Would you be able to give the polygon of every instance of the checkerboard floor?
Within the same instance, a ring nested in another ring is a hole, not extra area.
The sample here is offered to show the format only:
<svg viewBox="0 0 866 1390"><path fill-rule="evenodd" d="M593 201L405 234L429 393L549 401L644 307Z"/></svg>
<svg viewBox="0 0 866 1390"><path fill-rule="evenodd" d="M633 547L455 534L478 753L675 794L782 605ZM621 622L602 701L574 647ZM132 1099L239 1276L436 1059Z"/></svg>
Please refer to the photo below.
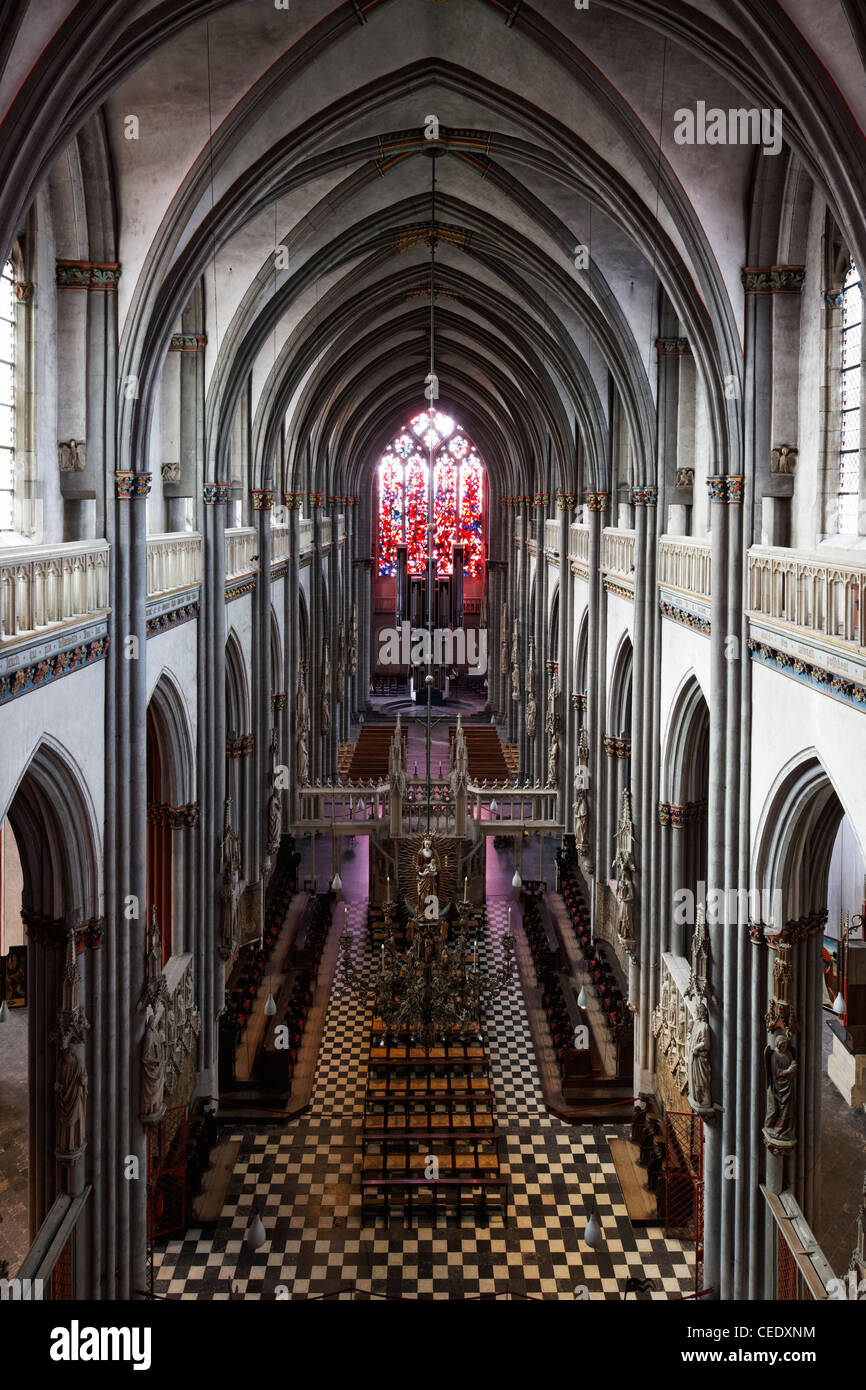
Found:
<svg viewBox="0 0 866 1390"><path fill-rule="evenodd" d="M632 1229L605 1137L626 1134L625 1126L585 1127L560 1121L545 1111L518 982L502 995L488 1012L487 1028L498 1128L503 1134L503 1173L511 1180L508 1223L495 1217L487 1227L464 1215L462 1224L361 1223L359 1137L363 1110L370 1011L341 981L338 973L333 985L310 1111L281 1132L224 1131L224 1135L242 1142L221 1221L213 1234L189 1228L182 1240L164 1241L155 1253L155 1292L170 1299L209 1300L311 1298L470 1299L486 1296L545 1299L620 1299L628 1277L653 1280L655 1300L693 1291L694 1248L664 1237L661 1229ZM488 932L478 945L488 966L499 962L507 915L506 899L488 900ZM368 979L372 956L366 942L366 903L354 903L348 909L359 972ZM595 1200L605 1239L596 1251L582 1241L590 1198ZM252 1252L243 1238L255 1203L268 1239Z"/></svg>

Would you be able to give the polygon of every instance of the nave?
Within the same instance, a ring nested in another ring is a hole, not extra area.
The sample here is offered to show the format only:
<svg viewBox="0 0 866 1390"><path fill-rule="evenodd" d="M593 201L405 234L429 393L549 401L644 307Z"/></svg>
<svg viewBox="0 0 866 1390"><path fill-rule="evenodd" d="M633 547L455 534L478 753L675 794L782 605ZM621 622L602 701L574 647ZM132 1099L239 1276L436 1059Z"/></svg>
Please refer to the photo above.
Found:
<svg viewBox="0 0 866 1390"><path fill-rule="evenodd" d="M584 1126L563 1123L545 1111L524 1004L519 989L501 995L486 1020L497 1127L504 1137L504 1167L510 1186L508 1218L483 1225L466 1215L458 1229L453 1222L405 1228L401 1221L362 1223L359 1136L363 1118L370 1014L337 978L332 989L310 1111L282 1131L224 1130L226 1137L242 1145L221 1218L213 1234L193 1228L155 1253L155 1293L170 1299L303 1298L363 1299L368 1297L461 1299L495 1295L500 1298L607 1298L624 1296L627 1278L653 1281L647 1296L662 1300L694 1292L694 1247L663 1235L661 1228L631 1227L605 1136L627 1136L627 1125ZM513 896L508 890L513 869L504 854L488 869L488 921L497 956ZM349 898L349 917L368 976L373 952L365 934L366 902ZM604 1231L604 1248L594 1251L581 1239L593 1199ZM267 1238L261 1249L251 1251L245 1238L254 1204L261 1214ZM366 886L343 867L344 894L350 895ZM490 943L482 936L481 960L486 966Z"/></svg>

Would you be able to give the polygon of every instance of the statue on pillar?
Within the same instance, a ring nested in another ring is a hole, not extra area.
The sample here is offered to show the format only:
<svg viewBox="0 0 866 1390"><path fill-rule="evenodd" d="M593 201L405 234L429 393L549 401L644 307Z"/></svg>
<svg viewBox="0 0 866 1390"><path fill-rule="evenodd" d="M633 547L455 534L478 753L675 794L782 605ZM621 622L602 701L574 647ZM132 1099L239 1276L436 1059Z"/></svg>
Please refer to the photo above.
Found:
<svg viewBox="0 0 866 1390"><path fill-rule="evenodd" d="M408 783L407 775L404 764L403 749L403 740L400 716L398 712L396 722L389 749L389 767L388 772L389 788L392 796L398 796L401 800L405 797Z"/></svg>
<svg viewBox="0 0 866 1390"><path fill-rule="evenodd" d="M165 1112L166 1048L156 1018L155 1012L149 1008L142 1045L141 1063L140 1118L144 1124L157 1124Z"/></svg>
<svg viewBox="0 0 866 1390"><path fill-rule="evenodd" d="M559 763L559 747L558 734L554 732L549 747L548 756L547 785L554 787L558 786Z"/></svg>
<svg viewBox="0 0 866 1390"><path fill-rule="evenodd" d="M418 906L424 916L429 917L434 914L438 917L439 886L440 878L440 863L430 835L425 835L416 856L416 890Z"/></svg>
<svg viewBox="0 0 866 1390"><path fill-rule="evenodd" d="M507 677L509 672L508 635L507 604L503 601L501 614L500 633L500 673L503 677Z"/></svg>
<svg viewBox="0 0 866 1390"><path fill-rule="evenodd" d="M549 735L553 735L559 727L558 694L555 675L552 674L547 696L547 705L545 723L545 730Z"/></svg>
<svg viewBox="0 0 866 1390"><path fill-rule="evenodd" d="M338 626L338 648L336 674L336 701L343 704L345 698L345 680L347 656L345 630L344 625L341 620Z"/></svg>
<svg viewBox="0 0 866 1390"><path fill-rule="evenodd" d="M520 682L519 623L519 619L514 619L511 648L511 675L512 697L513 701L520 701L521 697Z"/></svg>
<svg viewBox="0 0 866 1390"><path fill-rule="evenodd" d="M68 930L61 1007L53 1037L58 1041L58 1054L54 1087L56 1123L56 1142L55 1155L64 1166L72 1166L86 1148L86 1106L88 1090L88 1079L85 1061L76 1048L84 1042L89 1025L80 1003L80 975L77 964L75 932L71 925Z"/></svg>
<svg viewBox="0 0 866 1390"><path fill-rule="evenodd" d="M222 940L219 951L223 959L228 959L233 952L238 933L241 859L239 839L233 827L233 799L230 795L225 801L224 814L224 830L220 845L219 872L221 876L220 897L223 905L222 924Z"/></svg>
<svg viewBox="0 0 866 1390"><path fill-rule="evenodd" d="M535 733L537 722L537 703L535 693L536 664L534 639L530 636L525 679L525 691L527 696L524 719L527 733L532 737Z"/></svg>
<svg viewBox="0 0 866 1390"><path fill-rule="evenodd" d="M348 674L354 679L357 671L358 633L358 621L357 604L352 604L348 650Z"/></svg>
<svg viewBox="0 0 866 1390"><path fill-rule="evenodd" d="M634 954L636 945L633 916L634 889L632 879L635 867L631 848L634 837L629 788L623 788L621 814L616 834L617 853L612 867L616 883L616 897L617 903L616 924L617 934L621 944L630 956Z"/></svg>
<svg viewBox="0 0 866 1390"><path fill-rule="evenodd" d="M320 703L320 723L322 736L326 736L330 732L331 718L331 672L329 650L327 642L324 644L321 682Z"/></svg>
<svg viewBox="0 0 866 1390"><path fill-rule="evenodd" d="M779 1154L794 1147L796 1140L794 1130L796 1114L796 1082L798 1067L793 1051L791 1038L787 1032L780 1030L773 1035L765 1050L765 1071L767 1086L767 1106L763 1132L764 1140L771 1152Z"/></svg>
<svg viewBox="0 0 866 1390"><path fill-rule="evenodd" d="M688 1035L686 1060L688 1077L688 1100L693 1110L698 1113L712 1112L710 1048L710 1035L706 1002L703 998L699 998L695 1011L695 1016Z"/></svg>
<svg viewBox="0 0 866 1390"><path fill-rule="evenodd" d="M465 792L468 782L468 755L464 731L462 725L462 717L458 712L458 720L452 750L452 764L449 780L451 793L455 800L460 792Z"/></svg>
<svg viewBox="0 0 866 1390"><path fill-rule="evenodd" d="M309 759L308 738L310 723L310 715L307 695L304 662L299 667L295 717L295 724L297 731L297 756L296 765L297 781L300 786L309 783Z"/></svg>
<svg viewBox="0 0 866 1390"><path fill-rule="evenodd" d="M587 794L589 787L589 753L585 725L579 731L577 750L577 762L574 779L574 793L575 843L579 854L587 850L589 842L589 803Z"/></svg>
<svg viewBox="0 0 866 1390"><path fill-rule="evenodd" d="M268 854L271 859L275 857L279 849L282 836L282 808L280 792L277 783L278 779L277 766L277 732L276 728L272 731L271 752L272 750L271 789L268 801Z"/></svg>

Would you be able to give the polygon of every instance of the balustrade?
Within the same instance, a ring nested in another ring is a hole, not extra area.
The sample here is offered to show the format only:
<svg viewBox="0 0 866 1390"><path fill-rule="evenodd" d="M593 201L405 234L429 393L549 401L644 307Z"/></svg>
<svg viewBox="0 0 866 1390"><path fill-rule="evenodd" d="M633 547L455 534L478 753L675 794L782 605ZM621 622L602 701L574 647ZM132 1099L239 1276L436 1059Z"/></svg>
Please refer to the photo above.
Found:
<svg viewBox="0 0 866 1390"><path fill-rule="evenodd" d="M635 535L634 530L615 528L605 528L602 535L601 556L601 568L606 573L632 580L634 575Z"/></svg>
<svg viewBox="0 0 866 1390"><path fill-rule="evenodd" d="M544 537L544 543L546 549L558 554L559 550L560 524L556 518L545 520Z"/></svg>
<svg viewBox="0 0 866 1390"><path fill-rule="evenodd" d="M711 598L712 589L711 554L711 541L703 538L662 536L660 540L658 562L658 584L682 591L707 599Z"/></svg>
<svg viewBox="0 0 866 1390"><path fill-rule="evenodd" d="M574 561L581 561L587 564L589 557L589 527L578 522L574 522L570 528L570 559Z"/></svg>
<svg viewBox="0 0 866 1390"><path fill-rule="evenodd" d="M200 533L168 533L149 535L147 539L147 594L149 598L200 584L202 564L202 539Z"/></svg>
<svg viewBox="0 0 866 1390"><path fill-rule="evenodd" d="M79 623L88 618L107 611L109 603L109 547L106 541L82 541L50 546L26 547L0 552L0 590L2 597L0 608L0 642L9 643L59 625Z"/></svg>
<svg viewBox="0 0 866 1390"><path fill-rule="evenodd" d="M254 528L233 528L225 530L225 576L226 580L254 572L257 568L257 561L253 558L258 552L258 535Z"/></svg>
<svg viewBox="0 0 866 1390"><path fill-rule="evenodd" d="M780 548L755 546L749 552L749 600L751 617L761 617L860 649L866 646L866 630L862 600L863 589L866 582L866 560L858 560L848 553L839 551L801 552Z"/></svg>

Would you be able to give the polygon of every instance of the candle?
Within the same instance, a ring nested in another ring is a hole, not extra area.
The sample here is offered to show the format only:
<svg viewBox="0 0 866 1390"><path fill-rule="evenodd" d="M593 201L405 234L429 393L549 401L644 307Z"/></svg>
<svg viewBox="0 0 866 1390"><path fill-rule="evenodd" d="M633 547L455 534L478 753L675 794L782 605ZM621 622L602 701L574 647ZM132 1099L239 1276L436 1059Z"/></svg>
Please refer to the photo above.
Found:
<svg viewBox="0 0 866 1390"><path fill-rule="evenodd" d="M468 903L468 876L465 876L464 881L464 903Z"/></svg>
<svg viewBox="0 0 866 1390"><path fill-rule="evenodd" d="M386 893L386 902L390 903L390 874L387 878Z"/></svg>

